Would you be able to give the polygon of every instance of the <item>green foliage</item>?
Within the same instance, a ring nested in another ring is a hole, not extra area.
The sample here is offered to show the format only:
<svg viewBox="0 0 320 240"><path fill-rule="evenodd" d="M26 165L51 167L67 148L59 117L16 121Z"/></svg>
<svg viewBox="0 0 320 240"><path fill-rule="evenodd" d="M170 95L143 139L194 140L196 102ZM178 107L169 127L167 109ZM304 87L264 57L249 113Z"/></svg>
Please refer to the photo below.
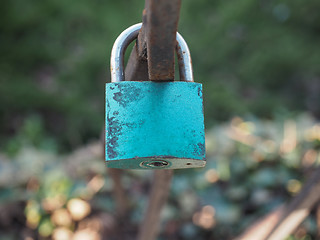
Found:
<svg viewBox="0 0 320 240"><path fill-rule="evenodd" d="M14 156L23 146L27 145L31 145L40 149L55 152L57 151L57 142L55 139L51 138L46 135L43 122L41 118L37 115L32 115L25 119L19 130L21 130L8 140L3 148L10 156Z"/></svg>
<svg viewBox="0 0 320 240"><path fill-rule="evenodd" d="M0 147L6 145L8 137L18 132L24 127L25 119L36 115L43 124L43 130L57 140L60 150L67 150L97 137L102 129L104 118L104 83L109 80L108 60L113 42L119 33L128 26L140 21L144 2L139 0L129 1L122 0L116 1L57 1L53 0L41 1L3 0L1 4L0 41ZM320 18L317 10L320 6L318 1L283 0L263 1L246 0L240 1L198 1L184 0L182 3L179 30L188 42L193 57L195 80L204 84L205 109L206 121L208 126L215 122L228 119L232 116L253 113L258 116L271 117L278 109L309 110L319 117L320 102L319 95L320 84L319 77L320 50L319 41Z"/></svg>
<svg viewBox="0 0 320 240"><path fill-rule="evenodd" d="M196 80L204 82L206 109L208 123L215 119L224 119L229 116L254 112L263 117L271 117L274 110L281 106L292 110L307 109L319 115L319 88L320 83L318 66L320 62L318 41L320 36L318 31L320 26L319 16L316 9L320 7L320 3L316 1L265 1L246 0L242 1L216 1L209 4L205 1L184 1L182 7L180 30L184 35L190 46L192 53Z"/></svg>
<svg viewBox="0 0 320 240"><path fill-rule="evenodd" d="M236 117L227 123L218 125L206 132L207 167L199 169L179 170L175 171L168 203L163 211L160 239L232 239L257 220L280 205L289 201L298 193L309 173L310 169L320 164L320 157L316 142L320 140L320 124L305 113L294 118L271 121L262 121L252 117L246 120ZM125 225L121 225L120 230L116 230L121 221L117 219L116 210L117 203L112 194L113 190L112 181L105 168L104 162L101 158L102 146L99 142L85 147L67 156L35 148L31 141L25 141L13 158L0 154L0 201L2 206L19 201L26 202L25 209L26 225L21 226L19 232L26 228L33 229L33 236L56 236L58 230L62 227L70 234L77 233L85 226L100 234L107 233L110 239L122 238L122 234L136 235L144 213L149 192L152 187L150 171L129 170L124 173L122 182L127 194L131 209ZM311 239L316 235L317 229L315 213L311 214L288 240ZM73 211L69 206L75 198L79 210L88 205L91 212L79 218L74 218ZM6 212L8 217L5 221L10 221L11 212ZM94 228L97 221L101 224L99 229ZM34 135L30 133L29 138L34 140Z"/></svg>
<svg viewBox="0 0 320 240"><path fill-rule="evenodd" d="M204 98L207 133L207 145L208 163L205 169L176 171L168 204L164 210L161 239L230 239L241 232L250 224L275 207L291 198L300 189L307 168L319 164L320 135L318 125L307 115L300 115L301 110L310 112L315 116L320 117L319 43L320 17L318 13L320 2L315 0L281 0L203 1L182 0L179 31L186 39L192 54L196 81L204 83ZM109 80L109 58L112 45L119 33L127 27L141 20L144 1L111 1L91 0L68 1L2 0L0 10L0 181L0 207L19 201L25 203L21 231L1 233L3 239L13 239L25 229L43 237L51 236L60 225L56 223L53 217L55 211L60 210L68 216L67 204L73 199L84 199L92 208L92 214L80 220L73 220L65 226L70 234L98 214L111 230L117 220L114 211L116 204L111 196L113 183L105 172L103 160L84 151L68 157L60 154L99 137L104 125L104 83ZM136 232L147 200L146 188L150 189L150 175L145 172L128 171L123 181L130 196L131 205L129 233ZM302 224L300 234L296 233L287 239L311 239L316 233L315 219L313 215ZM283 132L297 131L296 142L284 143ZM105 183L99 190L93 190L89 182L95 178ZM220 123L234 116L241 116L247 119L235 118L228 124ZM10 208L0 208L5 216L11 216ZM6 224L14 226L8 218L5 224L0 222L0 232ZM58 204L50 210L50 201ZM257 120L260 118L274 119L269 121ZM201 216L210 217L201 221ZM176 236L167 236L172 231ZM219 124L211 129L213 123Z"/></svg>
<svg viewBox="0 0 320 240"><path fill-rule="evenodd" d="M89 139L97 136L102 129L104 117L104 83L109 79L108 62L112 45L118 34L130 24L140 21L143 3L122 1L108 2L98 0L92 1L74 1L58 2L53 0L45 1L12 1L4 0L0 9L1 18L0 29L1 34L0 43L0 97L0 121L2 141L7 141L3 138L18 131L21 127L26 117L37 114L45 124L45 128L52 135L59 136L58 140L63 149L67 149L71 146L76 146ZM131 11L133 5L138 11ZM114 11L121 8L120 12Z"/></svg>

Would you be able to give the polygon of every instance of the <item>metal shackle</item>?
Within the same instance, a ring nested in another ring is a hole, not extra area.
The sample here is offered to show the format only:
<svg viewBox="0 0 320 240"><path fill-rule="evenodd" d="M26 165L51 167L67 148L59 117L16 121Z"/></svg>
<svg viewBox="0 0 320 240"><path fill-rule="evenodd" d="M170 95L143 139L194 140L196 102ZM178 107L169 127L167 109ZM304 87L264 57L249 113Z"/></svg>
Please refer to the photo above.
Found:
<svg viewBox="0 0 320 240"><path fill-rule="evenodd" d="M114 43L111 54L110 64L111 76L111 82L119 82L124 81L124 57L125 51L128 46L133 40L137 38L142 25L142 23L138 23L128 28L121 33L118 37ZM190 52L187 44L183 37L177 32L176 35L176 39L177 43L176 50L178 57L179 68L180 76L180 81L194 82L192 64Z"/></svg>

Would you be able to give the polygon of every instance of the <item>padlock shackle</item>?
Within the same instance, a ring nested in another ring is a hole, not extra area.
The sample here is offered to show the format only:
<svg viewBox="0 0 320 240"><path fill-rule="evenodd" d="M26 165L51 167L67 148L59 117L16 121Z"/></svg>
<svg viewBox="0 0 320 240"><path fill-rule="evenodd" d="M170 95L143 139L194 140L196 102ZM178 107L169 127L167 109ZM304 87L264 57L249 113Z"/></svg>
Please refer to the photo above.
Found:
<svg viewBox="0 0 320 240"><path fill-rule="evenodd" d="M125 80L124 73L124 56L126 49L133 40L137 38L142 25L142 23L138 23L128 28L121 33L118 37L114 43L111 53L110 65L111 77L111 82L120 82ZM178 59L179 68L180 76L180 81L187 81L192 82L194 81L193 77L193 73L191 57L189 49L186 42L181 35L177 31L176 36L177 45L176 48Z"/></svg>
<svg viewBox="0 0 320 240"><path fill-rule="evenodd" d="M185 81L194 82L193 73L192 63L190 51L186 42L182 36L177 31L176 36L176 40L177 42L176 49L178 60L180 79L180 81Z"/></svg>

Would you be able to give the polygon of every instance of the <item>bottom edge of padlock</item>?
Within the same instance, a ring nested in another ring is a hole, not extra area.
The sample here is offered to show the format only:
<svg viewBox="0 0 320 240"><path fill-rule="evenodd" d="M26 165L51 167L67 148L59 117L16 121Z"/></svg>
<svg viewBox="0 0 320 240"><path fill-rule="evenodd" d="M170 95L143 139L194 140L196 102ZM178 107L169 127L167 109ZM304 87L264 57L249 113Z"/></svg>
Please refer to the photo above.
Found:
<svg viewBox="0 0 320 240"><path fill-rule="evenodd" d="M201 159L176 158L172 157L168 158L150 157L144 157L142 158L123 159L115 160L106 160L107 167L110 168L133 169L155 169L153 170L162 169L173 169L194 168L198 168L203 167L206 165L206 161Z"/></svg>

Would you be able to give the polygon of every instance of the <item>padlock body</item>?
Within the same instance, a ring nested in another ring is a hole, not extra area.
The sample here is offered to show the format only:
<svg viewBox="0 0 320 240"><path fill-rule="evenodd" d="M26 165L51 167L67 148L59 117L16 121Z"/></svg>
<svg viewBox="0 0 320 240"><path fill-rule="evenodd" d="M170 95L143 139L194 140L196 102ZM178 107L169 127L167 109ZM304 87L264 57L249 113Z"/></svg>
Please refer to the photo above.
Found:
<svg viewBox="0 0 320 240"><path fill-rule="evenodd" d="M176 82L156 82L146 81L142 82L134 81L122 81L124 82L106 83L106 135L105 158L108 167L113 168L136 169L169 169L201 167L205 166L205 144L202 87L201 83L174 81Z"/></svg>

